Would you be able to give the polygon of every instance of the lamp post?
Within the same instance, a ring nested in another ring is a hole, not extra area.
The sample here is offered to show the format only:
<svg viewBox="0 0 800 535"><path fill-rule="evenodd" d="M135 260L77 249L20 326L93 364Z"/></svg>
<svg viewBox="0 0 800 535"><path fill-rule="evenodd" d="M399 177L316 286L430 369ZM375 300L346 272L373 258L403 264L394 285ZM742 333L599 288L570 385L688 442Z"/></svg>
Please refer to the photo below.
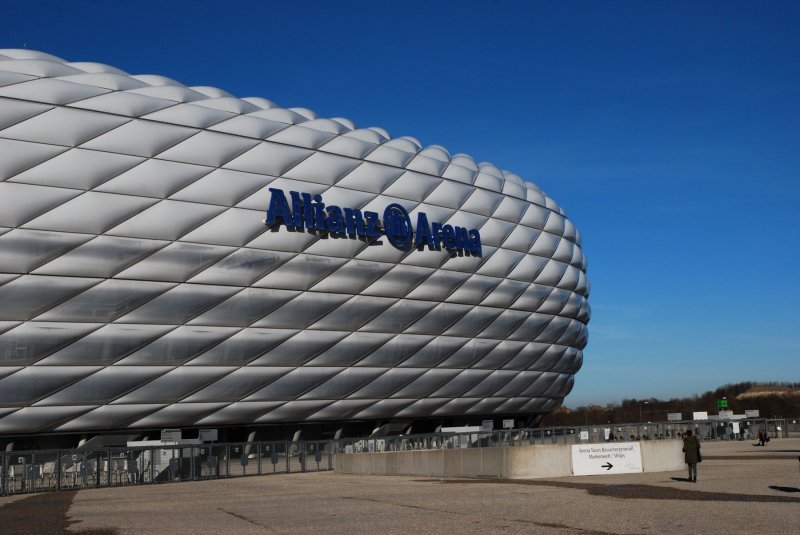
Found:
<svg viewBox="0 0 800 535"><path fill-rule="evenodd" d="M642 409L643 405L648 405L649 403L649 401L645 401L639 404L641 405L639 407L640 411L640 416L639 421L641 422L643 421L642 416Z"/></svg>

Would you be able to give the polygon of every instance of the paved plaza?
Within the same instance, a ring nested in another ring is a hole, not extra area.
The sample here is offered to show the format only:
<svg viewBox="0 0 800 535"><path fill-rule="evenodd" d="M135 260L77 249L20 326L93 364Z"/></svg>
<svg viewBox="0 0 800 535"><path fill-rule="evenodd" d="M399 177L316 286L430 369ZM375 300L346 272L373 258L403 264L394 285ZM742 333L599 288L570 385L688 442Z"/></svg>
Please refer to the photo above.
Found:
<svg viewBox="0 0 800 535"><path fill-rule="evenodd" d="M800 438L773 440L766 447L755 447L749 442L703 443L704 462L699 465L697 484L686 482L684 472L650 473L529 480L448 480L392 476L346 476L330 472L275 475L211 481L0 497L0 533L100 535L154 533L185 534L208 533L254 534L275 533L540 533L544 534L733 533L797 533L800 525Z"/></svg>

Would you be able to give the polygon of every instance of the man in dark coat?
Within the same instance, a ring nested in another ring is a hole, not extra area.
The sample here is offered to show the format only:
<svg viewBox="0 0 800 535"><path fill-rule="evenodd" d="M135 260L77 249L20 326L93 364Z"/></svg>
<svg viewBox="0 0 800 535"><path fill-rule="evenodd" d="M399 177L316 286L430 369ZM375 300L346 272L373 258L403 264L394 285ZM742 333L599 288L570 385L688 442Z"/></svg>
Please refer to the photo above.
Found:
<svg viewBox="0 0 800 535"><path fill-rule="evenodd" d="M691 430L687 430L683 440L683 451L685 454L685 462L687 463L689 471L689 482L697 482L697 464L700 460L700 443L696 436L693 435Z"/></svg>

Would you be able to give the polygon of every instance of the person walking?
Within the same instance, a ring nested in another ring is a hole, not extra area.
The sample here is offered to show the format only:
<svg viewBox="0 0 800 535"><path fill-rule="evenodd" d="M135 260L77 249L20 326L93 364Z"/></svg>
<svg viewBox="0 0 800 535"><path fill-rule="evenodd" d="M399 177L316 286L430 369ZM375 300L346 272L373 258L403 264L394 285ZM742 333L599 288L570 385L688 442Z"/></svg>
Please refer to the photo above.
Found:
<svg viewBox="0 0 800 535"><path fill-rule="evenodd" d="M700 444L698 438L692 434L692 430L687 430L683 439L683 451L685 455L685 462L687 463L689 472L689 481L696 483L697 479L697 463L701 461L700 450Z"/></svg>

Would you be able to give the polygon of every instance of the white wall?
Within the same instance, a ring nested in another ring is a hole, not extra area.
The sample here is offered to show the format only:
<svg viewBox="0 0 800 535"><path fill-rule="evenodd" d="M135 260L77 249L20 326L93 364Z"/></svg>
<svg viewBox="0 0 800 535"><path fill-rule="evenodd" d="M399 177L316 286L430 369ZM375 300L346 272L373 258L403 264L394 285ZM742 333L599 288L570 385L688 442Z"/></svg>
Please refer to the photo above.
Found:
<svg viewBox="0 0 800 535"><path fill-rule="evenodd" d="M334 462L335 471L348 474L397 475L451 477L543 478L572 476L571 445L535 445L529 446L433 450L394 452L336 454ZM640 441L643 472L679 471L685 468L681 440Z"/></svg>

